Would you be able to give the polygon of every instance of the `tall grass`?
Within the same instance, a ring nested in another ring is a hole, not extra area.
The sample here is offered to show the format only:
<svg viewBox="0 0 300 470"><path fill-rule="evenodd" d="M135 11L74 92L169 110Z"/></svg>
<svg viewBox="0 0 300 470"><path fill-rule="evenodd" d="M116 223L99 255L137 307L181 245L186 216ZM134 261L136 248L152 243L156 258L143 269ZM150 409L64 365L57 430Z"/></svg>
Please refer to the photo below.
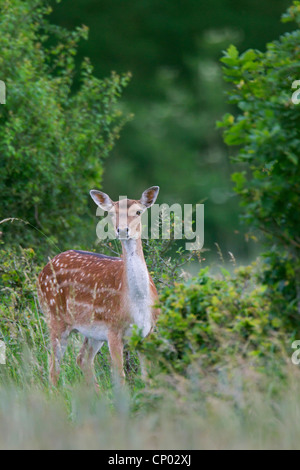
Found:
<svg viewBox="0 0 300 470"><path fill-rule="evenodd" d="M202 379L196 376L191 379L193 383L179 383L173 388L170 384L163 390L144 389L142 400L145 404L138 412L134 411L136 396L125 390L98 396L91 390L82 385L74 385L56 391L27 384L22 387L2 384L0 388L0 448L5 449L184 449L299 449L300 427L300 393L299 370L290 369L285 389L274 397L267 388L262 389L258 379L238 372L228 380L227 385ZM177 379L169 377L169 381L175 383Z"/></svg>

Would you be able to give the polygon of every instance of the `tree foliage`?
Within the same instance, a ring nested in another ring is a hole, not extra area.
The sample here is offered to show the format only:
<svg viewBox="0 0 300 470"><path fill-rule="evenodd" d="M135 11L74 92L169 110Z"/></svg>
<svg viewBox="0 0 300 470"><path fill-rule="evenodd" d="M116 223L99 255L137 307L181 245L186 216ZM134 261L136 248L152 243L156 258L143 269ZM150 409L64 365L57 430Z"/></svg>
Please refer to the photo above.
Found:
<svg viewBox="0 0 300 470"><path fill-rule="evenodd" d="M75 61L79 40L87 38L87 28L81 27L72 32L49 24L47 16L51 11L42 0L2 0L1 5L0 28L0 74L7 86L7 104L0 107L0 179L1 209L0 218L17 217L24 219L47 234L59 234L60 242L75 235L85 219L89 189L95 185L100 186L103 168L103 160L112 148L125 119L115 105L129 77L113 74L108 78L101 80L93 76L93 68L87 59L80 64L80 87L73 93L73 84L76 71ZM14 225L14 240L18 232Z"/></svg>
<svg viewBox="0 0 300 470"><path fill-rule="evenodd" d="M300 78L300 28L283 35L277 40L268 44L265 52L250 49L240 55L235 46L230 46L222 59L224 66L224 77L231 85L229 96L230 102L238 107L238 115L226 114L218 126L225 127L224 138L226 145L239 147L239 151L233 159L246 165L244 170L232 174L236 192L240 195L241 203L244 208L243 219L254 228L262 230L269 246L269 251L266 255L267 267L265 274L266 278L273 290L279 290L287 302L285 311L294 312L297 306L300 314L300 242L299 231L300 209L299 201L300 191L300 163L299 159L300 137L300 106L295 104L292 99L294 81ZM283 17L283 22L294 21L300 26L300 2L296 0Z"/></svg>

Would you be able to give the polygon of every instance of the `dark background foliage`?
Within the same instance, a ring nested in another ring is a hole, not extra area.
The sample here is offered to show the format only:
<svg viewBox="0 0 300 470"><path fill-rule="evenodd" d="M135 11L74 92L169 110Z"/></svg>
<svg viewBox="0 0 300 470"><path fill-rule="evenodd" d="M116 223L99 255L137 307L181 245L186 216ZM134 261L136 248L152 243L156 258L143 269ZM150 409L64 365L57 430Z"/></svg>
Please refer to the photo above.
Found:
<svg viewBox="0 0 300 470"><path fill-rule="evenodd" d="M209 2L194 0L142 0L65 0L58 5L52 0L54 10L50 20L69 29L85 24L89 29L89 40L80 42L78 52L78 63L86 56L90 57L99 78L106 76L113 70L119 73L132 72L132 79L123 96L122 104L126 113L134 113L134 118L127 125L105 166L102 188L116 199L120 193L136 198L145 187L156 184L161 187L159 202L197 203L205 200L205 246L213 251L208 256L211 262L216 254L215 241L225 253L229 250L241 261L253 258L257 250L256 244L251 241L251 237L244 238L245 232L239 222L240 209L229 178L233 168L228 158L229 153L222 141L221 133L216 130L215 122L230 108L226 101L226 85L222 78L220 59L223 51L233 42L242 52L250 47L264 50L267 43L292 27L280 23L280 17L291 2L285 1L213 0Z"/></svg>

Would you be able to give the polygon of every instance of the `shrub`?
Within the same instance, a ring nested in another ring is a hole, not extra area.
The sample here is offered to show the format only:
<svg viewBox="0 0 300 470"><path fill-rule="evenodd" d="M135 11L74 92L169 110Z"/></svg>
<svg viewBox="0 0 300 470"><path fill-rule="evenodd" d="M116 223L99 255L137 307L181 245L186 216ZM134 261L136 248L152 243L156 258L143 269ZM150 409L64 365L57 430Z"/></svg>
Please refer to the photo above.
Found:
<svg viewBox="0 0 300 470"><path fill-rule="evenodd" d="M1 80L5 81L7 90L7 104L0 107L0 144L1 162L0 183L1 205L0 219L11 217L24 219L48 235L54 232L62 244L83 230L87 217L88 192L92 186L100 184L103 168L103 160L108 154L117 138L124 119L116 107L117 101L128 80L128 75L121 77L114 73L108 78L101 80L94 76L92 67L87 59L80 66L80 87L74 92L73 81L76 74L75 59L79 40L87 38L87 27L81 27L72 32L50 25L46 19L50 11L43 0L2 0L1 5L0 30L0 60ZM24 229L16 224L11 231L7 225L3 225L7 240L22 242L31 238L37 240L36 232Z"/></svg>
<svg viewBox="0 0 300 470"><path fill-rule="evenodd" d="M208 269L202 269L197 277L193 278L188 281L175 283L175 287L166 287L161 296L161 314L158 320L156 332L141 343L137 332L132 341L145 355L151 362L157 365L159 369L165 372L175 371L186 376L195 362L208 370L218 369L227 364L236 365L246 361L248 365L258 368L264 367L281 351L283 335L280 329L282 322L274 313L269 299L265 294L266 286L257 284L253 266L237 269L234 277L231 277L227 271L223 270L223 275L218 278L209 275Z"/></svg>
<svg viewBox="0 0 300 470"><path fill-rule="evenodd" d="M239 151L232 161L243 163L245 169L233 174L232 178L235 184L235 190L239 194L244 211L243 218L252 228L261 230L264 234L269 250L266 256L266 266L264 280L269 286L270 298L281 298L282 302L277 303L280 310L292 316L300 313L300 249L299 226L300 213L299 196L300 163L299 158L300 136L300 106L293 103L292 98L294 81L300 78L299 46L300 38L299 28L282 36L277 40L267 44L265 52L250 49L240 55L235 46L230 46L222 59L224 66L224 76L231 86L229 93L230 102L238 108L238 115L226 114L219 126L225 128L224 137L225 143L230 146L239 146ZM300 2L296 0L283 17L283 21L295 21L300 26Z"/></svg>

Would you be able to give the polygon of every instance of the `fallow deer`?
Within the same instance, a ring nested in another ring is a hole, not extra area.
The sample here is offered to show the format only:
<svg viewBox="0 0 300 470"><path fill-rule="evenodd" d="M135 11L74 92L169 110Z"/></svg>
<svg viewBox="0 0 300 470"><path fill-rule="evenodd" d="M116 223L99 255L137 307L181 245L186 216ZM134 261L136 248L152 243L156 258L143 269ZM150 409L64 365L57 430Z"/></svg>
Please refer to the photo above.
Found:
<svg viewBox="0 0 300 470"><path fill-rule="evenodd" d="M123 363L123 351L124 339L130 335L135 324L144 338L152 331L159 313L157 291L146 265L143 252L141 236L141 214L155 203L160 187L154 186L143 192L140 200L124 199L114 203L108 195L100 191L92 190L90 194L96 204L111 215L115 232L122 245L122 257L113 257L85 251L72 250L56 255L45 267L38 277L38 295L40 304L48 323L52 348L50 368L50 379L55 386L59 380L60 366L70 333L75 330L85 336L85 340L77 358L77 363L89 377L94 376L94 358L104 343L108 343L113 369L123 382L125 378Z"/></svg>

